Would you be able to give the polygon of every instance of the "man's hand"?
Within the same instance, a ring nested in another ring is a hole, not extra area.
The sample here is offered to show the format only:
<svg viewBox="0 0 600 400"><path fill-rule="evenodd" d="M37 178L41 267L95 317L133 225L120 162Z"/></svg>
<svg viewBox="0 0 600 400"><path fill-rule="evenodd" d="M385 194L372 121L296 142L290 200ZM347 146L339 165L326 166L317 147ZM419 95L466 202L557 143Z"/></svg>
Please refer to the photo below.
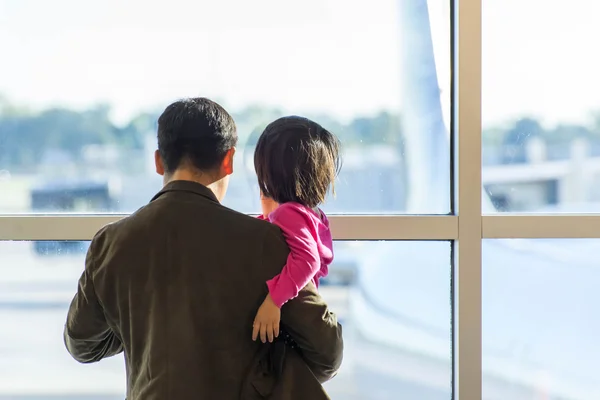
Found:
<svg viewBox="0 0 600 400"><path fill-rule="evenodd" d="M270 343L279 336L281 312L274 302L269 294L265 299L258 311L253 324L252 340L256 341L259 335L262 342L266 344L267 338Z"/></svg>

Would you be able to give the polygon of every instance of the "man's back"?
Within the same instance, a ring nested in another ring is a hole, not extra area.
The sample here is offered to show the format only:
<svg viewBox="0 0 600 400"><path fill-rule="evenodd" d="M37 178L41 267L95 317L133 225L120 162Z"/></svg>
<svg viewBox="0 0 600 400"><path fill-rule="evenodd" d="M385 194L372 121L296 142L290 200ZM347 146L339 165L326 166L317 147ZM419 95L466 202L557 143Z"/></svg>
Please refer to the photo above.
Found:
<svg viewBox="0 0 600 400"><path fill-rule="evenodd" d="M176 181L167 185L150 204L129 217L105 228L94 238L87 260L88 285L92 286L114 338L109 340L109 333L94 332L97 342L95 351L84 339L86 327L76 323L77 307L86 307L75 299L71 308L65 336L70 352L82 362L91 362L118 352L119 341L125 353L128 379L128 399L234 399L239 397L242 384L262 344L251 342L252 323L256 311L267 292L266 281L279 272L286 261L288 250L278 229L274 226L223 207L207 187L188 181ZM327 312L317 330L327 330L314 335L326 335L307 349L308 357L322 347L333 346L323 354L330 365L314 372L322 381L332 374L341 360L341 333L335 317ZM311 325L310 321L302 321L301 305L297 311L292 304L288 313L284 307L282 320L290 325L291 331L300 333L300 343L312 341L310 327L295 331L294 325Z"/></svg>

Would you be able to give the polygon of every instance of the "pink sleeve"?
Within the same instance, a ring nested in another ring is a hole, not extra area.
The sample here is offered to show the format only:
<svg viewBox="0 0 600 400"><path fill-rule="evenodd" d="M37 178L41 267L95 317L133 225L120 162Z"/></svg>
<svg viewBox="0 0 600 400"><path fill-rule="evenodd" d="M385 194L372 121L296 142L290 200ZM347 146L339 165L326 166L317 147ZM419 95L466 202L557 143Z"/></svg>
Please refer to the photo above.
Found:
<svg viewBox="0 0 600 400"><path fill-rule="evenodd" d="M314 234L315 227L309 216L294 207L280 207L277 211L269 215L271 222L279 226L283 233L290 250L286 264L281 273L267 282L271 297L276 305L280 307L288 301L296 297L301 289L312 280L319 270L320 266L320 256Z"/></svg>

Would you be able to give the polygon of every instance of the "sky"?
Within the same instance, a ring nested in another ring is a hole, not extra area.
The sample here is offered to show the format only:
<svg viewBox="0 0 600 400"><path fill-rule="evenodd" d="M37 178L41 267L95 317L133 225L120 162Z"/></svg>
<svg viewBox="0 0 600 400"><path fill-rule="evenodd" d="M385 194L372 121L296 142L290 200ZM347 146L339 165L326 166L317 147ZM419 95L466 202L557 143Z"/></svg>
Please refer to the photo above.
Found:
<svg viewBox="0 0 600 400"><path fill-rule="evenodd" d="M16 101L39 106L58 103L82 107L100 101L107 101L115 106L117 118L126 117L137 110L158 105L162 107L178 97L201 95L222 99L232 108L254 103L282 106L289 109L323 110L347 117L357 113L369 113L385 108L398 108L397 44L397 26L393 0L380 2L382 9L367 7L365 2L343 2L339 0L305 0L298 2L267 0L172 1L166 2L130 0L126 1L34 0L0 0L0 48L4 62L0 63L0 91Z"/></svg>
<svg viewBox="0 0 600 400"><path fill-rule="evenodd" d="M100 102L111 103L115 121L125 121L138 111L162 108L176 98L200 95L211 97L234 109L253 104L277 106L291 112L325 112L343 119L376 113L381 110L400 111L403 101L400 97L399 0L350 1L346 0L306 0L293 2L277 0L162 1L0 0L0 92L12 101L35 109L58 105L81 109ZM595 49L595 38L600 37L600 3L595 0L570 0L568 8L564 2L544 0L483 0L483 124L494 124L527 115L536 116L549 123L583 121L594 110L600 110L599 88L600 54ZM449 9L443 0L431 0L438 6L432 17L437 48L446 48L450 37L449 24L441 25ZM443 51L436 54L447 58L449 53ZM441 79L444 87L450 81Z"/></svg>

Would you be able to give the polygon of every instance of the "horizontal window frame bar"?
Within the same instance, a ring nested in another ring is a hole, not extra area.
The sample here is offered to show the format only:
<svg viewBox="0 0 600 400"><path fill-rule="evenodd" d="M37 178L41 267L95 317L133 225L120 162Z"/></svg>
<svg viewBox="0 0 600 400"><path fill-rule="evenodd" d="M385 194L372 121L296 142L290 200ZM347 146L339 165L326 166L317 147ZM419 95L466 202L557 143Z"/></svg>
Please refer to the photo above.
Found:
<svg viewBox="0 0 600 400"><path fill-rule="evenodd" d="M459 240L458 228L459 217L451 215L333 215L329 217L335 240ZM570 238L574 239L593 238L600 238L600 214L500 214L482 216L481 239L556 238ZM53 240L90 240L102 226L120 220L128 215L102 215L87 214L83 215L30 215L0 215L0 240L5 241L13 240L20 241Z"/></svg>
<svg viewBox="0 0 600 400"><path fill-rule="evenodd" d="M343 215L330 215L329 220L335 240L456 240L458 236L458 218L454 216L447 216L395 215L389 216ZM119 220L128 215L115 215L35 215L0 215L0 241L39 241L43 240L54 241L70 240L77 241L91 240L94 235L101 227Z"/></svg>
<svg viewBox="0 0 600 400"><path fill-rule="evenodd" d="M516 239L521 238L525 239L570 238L574 239L595 238L600 238L600 214L574 214L510 214L484 215L482 218L482 238L487 239Z"/></svg>

